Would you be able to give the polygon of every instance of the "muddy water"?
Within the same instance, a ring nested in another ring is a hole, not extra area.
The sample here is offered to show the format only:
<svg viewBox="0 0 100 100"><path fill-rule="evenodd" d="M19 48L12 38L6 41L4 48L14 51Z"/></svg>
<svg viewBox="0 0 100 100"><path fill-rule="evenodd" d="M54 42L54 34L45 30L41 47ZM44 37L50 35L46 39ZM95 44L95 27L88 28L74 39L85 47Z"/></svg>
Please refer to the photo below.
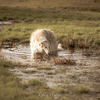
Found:
<svg viewBox="0 0 100 100"><path fill-rule="evenodd" d="M100 68L98 67L100 63L100 59L99 55L98 58L92 51L92 54L86 54L88 53L84 50L77 50L71 51L73 50L65 51L67 50L59 51L58 53L58 57L56 58L66 58L75 60L76 64L76 65L71 66L65 65L55 65L48 61L34 62L30 60L30 56L31 56L30 52L30 48L29 46L19 45L13 48L9 48L5 49L4 48L0 49L1 58L4 59L9 60L15 62L19 62L23 64L27 64L34 65L38 64L38 66L36 67L19 67L9 68L9 72L10 71L16 75L20 80L22 82L26 82L31 79L38 79L42 81L43 82L47 83L48 86L51 87L67 85L76 85L78 83L87 85L89 88L93 90L94 89L93 86L95 84L100 85L100 81L98 84L100 73ZM97 74L94 79L94 73L96 73ZM49 69L46 69L47 66L46 65L50 66L49 67Z"/></svg>
<svg viewBox="0 0 100 100"><path fill-rule="evenodd" d="M3 49L2 47L1 52L1 56L4 60L5 59L15 62L19 62L25 64L32 64L31 60L30 59L30 50L29 46L17 45L19 46L17 46L14 48Z"/></svg>
<svg viewBox="0 0 100 100"><path fill-rule="evenodd" d="M30 48L29 46L19 45L13 48L9 48L5 49L3 47L0 51L1 51L1 58L9 60L15 62L19 62L25 64L29 64L31 65L36 62L31 61L31 53ZM73 50L75 51L69 50L62 50L64 51L59 51L58 54L59 55L55 58L59 58L61 59L65 58L67 59L71 59L75 60L77 66L78 65L85 65L94 66L98 64L98 60L97 62L98 57L94 56L93 55L89 57L90 56L84 56L88 54L87 53L85 50ZM47 61L42 61L41 63L47 64L51 64Z"/></svg>

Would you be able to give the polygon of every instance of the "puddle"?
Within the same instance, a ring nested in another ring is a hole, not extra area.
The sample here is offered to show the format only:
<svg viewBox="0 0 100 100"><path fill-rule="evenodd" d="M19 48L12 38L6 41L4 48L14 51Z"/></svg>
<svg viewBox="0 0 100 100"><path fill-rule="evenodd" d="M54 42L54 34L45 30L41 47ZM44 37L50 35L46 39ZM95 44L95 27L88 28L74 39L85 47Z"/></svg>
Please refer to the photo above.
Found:
<svg viewBox="0 0 100 100"><path fill-rule="evenodd" d="M13 24L12 21L0 21L0 25L9 25Z"/></svg>
<svg viewBox="0 0 100 100"><path fill-rule="evenodd" d="M78 83L88 85L88 87L92 88L93 90L93 84L98 84L100 85L100 79L99 79L100 73L100 68L98 67L96 67L100 65L100 56L97 56L92 52L91 56L85 56L87 55L85 51L86 50L76 50L72 52L71 50L67 51L66 50L60 51L58 53L58 57L56 58L67 58L75 60L76 64L77 65L72 66L58 65L51 64L49 61L33 62L30 59L31 54L30 53L30 48L29 46L19 45L13 48L6 48L8 49L1 48L0 50L1 58L4 59L9 60L15 62L19 62L23 64L36 65L38 62L39 66L33 68L25 67L19 67L9 68L9 72L10 71L16 75L20 80L22 82L26 82L31 79L38 79L42 81L43 82L48 83L46 84L50 87L69 85L74 85ZM45 69L46 65L49 65L49 69ZM95 77L92 75L96 74L96 76ZM68 53L69 51L69 55ZM99 83L97 82L99 81Z"/></svg>
<svg viewBox="0 0 100 100"><path fill-rule="evenodd" d="M25 64L32 64L31 59L30 61L30 57L31 53L30 55L30 50L29 46L17 45L19 46L17 46L14 48L3 49L2 47L1 52L1 58L15 62L19 62Z"/></svg>
<svg viewBox="0 0 100 100"><path fill-rule="evenodd" d="M31 53L30 48L29 46L19 45L13 48L2 48L0 49L1 53L1 58L15 62L19 62L23 64L29 64L31 65L36 62L31 61ZM92 56L89 57L85 56L86 54L85 50L74 50L72 53L72 50L66 51L68 50L62 50L64 51L60 51L59 50L58 55L56 58L61 59L65 58L67 59L71 59L75 60L77 66L78 65L94 66L98 65L99 61L97 59L100 57L95 56L94 57L92 53ZM44 64L42 63L46 64L50 64L49 61L43 61L40 63Z"/></svg>
<svg viewBox="0 0 100 100"><path fill-rule="evenodd" d="M6 25L12 25L14 23L23 23L23 21L19 20L10 20L6 21L0 21L0 31L4 29Z"/></svg>

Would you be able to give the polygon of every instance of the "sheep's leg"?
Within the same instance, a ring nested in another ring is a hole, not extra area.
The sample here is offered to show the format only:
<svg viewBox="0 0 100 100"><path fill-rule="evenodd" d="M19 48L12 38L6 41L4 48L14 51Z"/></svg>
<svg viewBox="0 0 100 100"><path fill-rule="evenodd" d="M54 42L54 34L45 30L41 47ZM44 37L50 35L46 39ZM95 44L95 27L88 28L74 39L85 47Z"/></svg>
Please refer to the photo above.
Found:
<svg viewBox="0 0 100 100"><path fill-rule="evenodd" d="M35 49L31 48L31 60L35 59L35 55L36 57L35 53Z"/></svg>
<svg viewBox="0 0 100 100"><path fill-rule="evenodd" d="M56 56L58 52L57 51L57 46L51 45L50 50L51 55L55 55Z"/></svg>

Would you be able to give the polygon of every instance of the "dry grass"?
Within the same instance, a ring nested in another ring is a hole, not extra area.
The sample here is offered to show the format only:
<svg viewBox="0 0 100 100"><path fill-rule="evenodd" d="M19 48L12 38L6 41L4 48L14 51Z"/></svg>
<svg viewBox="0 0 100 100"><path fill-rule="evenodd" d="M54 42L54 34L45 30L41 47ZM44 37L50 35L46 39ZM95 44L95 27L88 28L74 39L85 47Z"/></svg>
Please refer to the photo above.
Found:
<svg viewBox="0 0 100 100"><path fill-rule="evenodd" d="M59 58L61 59L55 59L54 63L57 65L75 65L76 64L75 60L71 59L61 58L63 59Z"/></svg>
<svg viewBox="0 0 100 100"><path fill-rule="evenodd" d="M75 8L80 7L81 9L84 8L96 8L100 7L99 5L99 1L98 3L99 0L85 0L87 1L83 0L72 0L74 1L66 0L49 0L51 1L45 0L13 0L7 1L9 0L2 0L4 1L0 0L0 5L3 6L17 7L22 8L22 7L39 9L42 8L59 8L60 7L66 10L68 6L69 7L73 7L73 10L75 6Z"/></svg>

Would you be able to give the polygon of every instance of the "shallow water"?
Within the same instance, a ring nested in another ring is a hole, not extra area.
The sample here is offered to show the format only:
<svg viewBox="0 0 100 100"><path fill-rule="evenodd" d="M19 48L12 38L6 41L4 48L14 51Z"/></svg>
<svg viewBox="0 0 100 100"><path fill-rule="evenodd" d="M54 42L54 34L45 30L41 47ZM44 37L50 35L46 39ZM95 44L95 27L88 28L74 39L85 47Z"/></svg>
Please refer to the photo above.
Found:
<svg viewBox="0 0 100 100"><path fill-rule="evenodd" d="M36 62L31 61L31 53L30 48L29 46L19 45L13 48L6 48L8 49L2 48L0 50L1 54L1 58L9 60L15 62L19 62L25 64L29 64L31 65ZM97 62L98 57L97 56L93 56L93 53L92 56L86 57L88 56L84 56L87 52L84 51L86 50L73 50L75 51L69 50L62 50L64 51L59 51L58 53L58 57L57 55L56 60L57 58L64 59L62 58L71 59L75 60L77 66L78 65L85 65L94 66L98 64L98 60ZM49 64L51 63L47 60L45 61L37 62L40 63Z"/></svg>
<svg viewBox="0 0 100 100"><path fill-rule="evenodd" d="M0 21L0 25L10 25L14 23L11 21Z"/></svg>
<svg viewBox="0 0 100 100"><path fill-rule="evenodd" d="M6 49L2 48L1 51L1 56L4 60L5 59L15 62L19 62L24 64L28 64L26 63L30 64L30 60L31 62L30 57L31 53L30 55L30 50L29 46L17 45L19 46L17 46L14 48L10 48Z"/></svg>
<svg viewBox="0 0 100 100"><path fill-rule="evenodd" d="M9 60L15 62L19 62L23 64L27 64L32 65L39 64L39 66L35 67L19 67L9 68L9 72L10 71L16 75L20 80L22 82L26 82L31 79L38 79L42 81L43 82L47 83L47 86L51 87L67 85L70 84L70 85L74 85L78 83L82 84L86 84L87 85L91 88L92 84L96 84L95 79L94 80L90 80L90 78L94 73L99 74L96 76L100 75L100 68L94 66L99 66L100 64L100 57L95 56L93 52L91 55L92 56L84 56L88 54L87 53L85 50L76 50L72 51L72 50L67 51L67 50L60 51L58 52L58 56L56 58L62 59L64 58L71 59L75 60L76 64L77 65L70 66L72 65L55 65L47 60L46 61L36 62L31 61L30 57L31 55L30 48L29 46L19 45L13 48L6 48L8 49L1 48L0 50L1 58L4 59ZM49 65L50 66L48 67L53 69L47 70L45 69L45 65ZM30 73L29 73L30 71L34 71ZM100 79L98 78L97 78L98 80ZM42 68L44 69L39 69ZM87 73L89 74L84 74Z"/></svg>

